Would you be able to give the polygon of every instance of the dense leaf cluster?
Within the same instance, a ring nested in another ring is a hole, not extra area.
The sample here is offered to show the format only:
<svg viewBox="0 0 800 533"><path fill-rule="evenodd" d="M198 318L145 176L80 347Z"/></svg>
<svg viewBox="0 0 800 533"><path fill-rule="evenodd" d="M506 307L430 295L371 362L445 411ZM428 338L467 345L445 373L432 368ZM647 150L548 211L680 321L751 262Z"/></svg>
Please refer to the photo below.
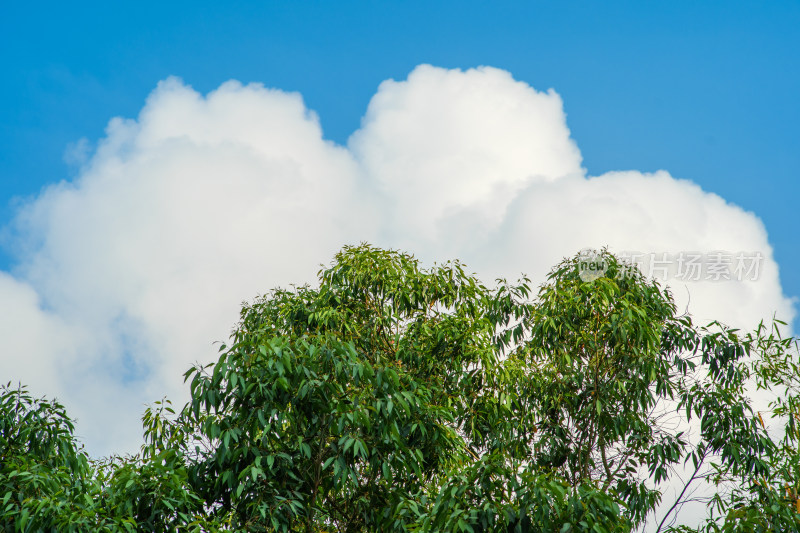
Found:
<svg viewBox="0 0 800 533"><path fill-rule="evenodd" d="M57 402L31 398L23 388L0 388L0 527L10 531L53 531L508 532L620 532L648 528L664 531L800 531L798 436L798 361L795 343L764 327L746 335L717 324L697 328L688 316L679 316L668 292L610 254L599 251L605 274L587 281L580 274L579 257L563 260L535 295L528 279L485 286L456 261L424 269L411 255L364 246L344 248L321 274L319 286L276 290L243 307L240 322L215 363L190 369L185 375L192 399L177 413L168 401L158 402L144 414L145 442L140 455L92 461L74 440L71 421ZM672 525L677 512L699 486L705 486L709 517L694 528ZM769 433L763 415L752 410L750 391L784 388L772 407L778 432ZM663 501L667 486L678 487L675 502Z"/></svg>

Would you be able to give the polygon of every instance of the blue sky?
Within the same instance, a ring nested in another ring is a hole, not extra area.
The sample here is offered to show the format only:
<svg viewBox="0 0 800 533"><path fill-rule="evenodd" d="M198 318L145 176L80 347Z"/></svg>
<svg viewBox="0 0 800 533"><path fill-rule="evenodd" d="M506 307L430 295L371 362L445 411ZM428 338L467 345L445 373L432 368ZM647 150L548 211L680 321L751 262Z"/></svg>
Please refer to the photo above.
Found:
<svg viewBox="0 0 800 533"><path fill-rule="evenodd" d="M181 374L205 346L229 332L239 302L278 284L301 281L347 239L369 238L439 260L461 255L483 272L542 270L579 246L625 245L736 251L771 245L781 279L744 286L692 286L692 303L744 322L788 305L788 298L800 297L800 251L795 212L800 190L800 3L796 2L196 2L105 2L0 3L0 334L29 358L27 363L10 348L0 360L0 376L28 381L37 393L60 394L86 423L81 431L95 452L130 449L130 430L104 441L104 427L137 420L142 404L178 390ZM604 219L614 235L588 238L584 224L572 225L558 210L575 197L574 208ZM463 186L462 172L473 191L439 205L416 202L435 180L438 199ZM93 387L107 378L115 396L106 412L95 400ZM304 212L323 236L296 227L283 203ZM580 165L597 180L550 182L578 172ZM260 83L279 92L222 84L231 79ZM464 146L441 143L429 131L445 131ZM305 111L316 112L326 144L314 141L316 123ZM262 130L247 121L248 113L275 127ZM528 191L527 172L547 178ZM264 185L255 176L261 171L281 177ZM355 224L340 215L364 208ZM279 180L300 173L296 189ZM247 204L260 194L278 203ZM258 218L269 208L285 218ZM337 197L348 208L326 210ZM214 219L216 198L225 217ZM492 196L506 190L514 201ZM300 93L304 104L282 91ZM289 172L275 163L290 160Z"/></svg>

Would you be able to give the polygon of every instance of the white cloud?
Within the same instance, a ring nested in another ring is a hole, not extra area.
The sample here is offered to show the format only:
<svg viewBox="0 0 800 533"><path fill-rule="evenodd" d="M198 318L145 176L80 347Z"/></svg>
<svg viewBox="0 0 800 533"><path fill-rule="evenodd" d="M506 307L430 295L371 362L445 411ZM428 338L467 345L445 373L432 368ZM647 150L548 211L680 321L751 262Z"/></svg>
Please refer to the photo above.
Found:
<svg viewBox="0 0 800 533"><path fill-rule="evenodd" d="M306 110L299 95L228 83L204 98L174 78L159 84L136 121L113 119L95 155L75 182L55 185L21 211L16 227L23 246L17 279L41 298L43 307L78 331L91 332L66 356L49 345L27 352L30 368L58 363L68 369L59 392L81 420L79 426L93 451L131 450L138 446L142 405L166 394L183 400L181 374L196 360L209 360L216 352L211 342L225 339L237 319L239 303L275 286L312 280L321 262L327 262L343 242L375 236L357 189L358 166L347 150L322 140L318 120ZM12 376L10 362L3 359L2 374ZM17 332L9 327L4 336L17 337ZM39 380L20 374L34 385Z"/></svg>
<svg viewBox="0 0 800 533"><path fill-rule="evenodd" d="M93 452L130 451L138 447L142 406L167 394L179 403L186 398L181 375L195 360L209 361L217 353L211 342L224 339L236 321L239 303L276 286L313 281L316 270L344 244L367 240L379 245L402 247L430 261L460 257L489 280L498 275L514 277L524 270L538 281L559 259L587 246L644 251L761 251L765 257L758 282L690 283L692 311L745 327L774 312L791 319L791 305L783 295L763 224L755 217L692 184L660 173L621 172L586 178L578 149L569 135L560 97L554 91L538 92L499 69L447 70L421 65L404 82L384 81L370 104L362 125L345 148L323 139L318 119L295 94L230 81L204 97L174 78L158 84L136 120L112 119L105 136L73 182L54 185L20 211L15 223L19 262L12 275L0 272L0 333L9 347L0 358L0 376L29 383L36 393L60 395L80 421L78 428Z"/></svg>
<svg viewBox="0 0 800 533"><path fill-rule="evenodd" d="M743 328L754 328L762 318L770 319L774 313L791 320L794 314L791 302L783 296L775 263L764 226L757 217L686 180L676 180L663 171L652 174L630 171L608 173L598 177L561 180L544 185L531 185L516 196L501 227L490 235L475 262L493 271L505 270L510 277L512 268L525 268L534 279L541 279L551 266L554 257L572 256L580 248L607 246L614 252L641 252L643 267L654 266L652 274L664 280L659 264L647 261L655 255L655 259L666 259L670 270L666 279L681 310L688 305L697 322L705 324L714 319ZM715 251L727 252L729 281L713 281L716 276L702 270L699 281L677 279L677 255L685 251L684 258L701 251L707 261L713 260ZM745 267L758 261L758 271L735 273L738 252L743 252ZM756 253L763 255L761 261L749 258Z"/></svg>
<svg viewBox="0 0 800 533"><path fill-rule="evenodd" d="M458 253L475 232L484 235L502 221L505 209L519 191L528 185L551 182L570 175L582 175L580 152L569 135L560 97L553 91L538 92L526 84L516 81L505 71L487 67L467 71L447 70L424 65L411 72L407 82L385 81L370 104L360 130L351 137L349 145L372 185L378 189L385 205L384 236L410 249L428 245L439 254Z"/></svg>
<svg viewBox="0 0 800 533"><path fill-rule="evenodd" d="M0 271L0 330L2 330L3 345L0 366L3 384L13 379L15 383L34 384L39 395L46 395L50 397L61 394L63 390L59 377L62 370L59 364L59 357L69 351L76 339L73 333L60 318L42 310L37 292L29 285L16 279ZM42 354L53 354L45 359Z"/></svg>

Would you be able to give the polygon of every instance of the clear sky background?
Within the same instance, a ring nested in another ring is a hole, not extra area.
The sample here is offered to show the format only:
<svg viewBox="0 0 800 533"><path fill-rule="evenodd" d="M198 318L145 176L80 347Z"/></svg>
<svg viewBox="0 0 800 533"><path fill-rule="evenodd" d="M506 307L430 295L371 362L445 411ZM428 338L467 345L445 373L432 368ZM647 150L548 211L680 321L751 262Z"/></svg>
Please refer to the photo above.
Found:
<svg viewBox="0 0 800 533"><path fill-rule="evenodd" d="M131 431L107 428L136 421L143 403L176 391L188 363L206 358L197 349L223 337L234 321L236 304L279 283L302 282L347 239L364 238L407 248L431 260L462 256L484 272L498 273L498 265L539 274L579 244L651 247L651 251L773 249L770 277L755 289L697 288L698 309L727 312L733 322L789 308L788 300L800 296L800 253L796 208L800 193L800 2L460 2L0 2L0 307L6 350L0 357L0 381L23 379L38 393L60 394L84 423L79 429L94 452L131 449ZM250 164L224 151L235 144L267 152L284 141L298 169L313 159L321 170L304 176L309 183L335 166L330 181L283 195L277 184L264 195L313 214L322 230L348 226L328 221L365 206L379 231L330 233L316 246L290 217L252 224L268 208L246 204L262 190L248 180L219 187L225 169L243 176L269 174L274 154ZM557 209L560 201L581 196L589 222L613 214L615 234L581 237ZM435 196L446 197L464 173L477 193L441 207L417 202L445 168ZM226 214L253 213L251 219L214 234L225 221L206 226L209 211L191 211L191 206L220 199ZM437 124L457 138L466 131L472 136L464 149L441 144L425 120L441 111ZM509 190L513 205L499 197L484 205L481 178L498 174L495 192ZM452 215L453 205L475 207L433 237L422 231ZM232 79L301 94L306 108L285 94L222 84ZM260 145L258 126L244 126L249 115L280 126ZM550 187L562 174L606 177L572 182L575 190ZM343 206L357 197L364 204L324 213L339 190ZM521 195L530 173L544 176L541 187ZM304 110L316 112L326 144L313 141L314 121ZM198 144L167 153L162 139ZM349 185L314 196L341 176ZM470 154L490 144L492 153L473 162ZM551 233L570 248L565 252L542 235ZM149 244L164 235L178 236L157 249ZM222 277L250 280L228 290ZM537 257L520 252L529 242L542 252ZM466 236L452 228L472 225L479 230ZM139 120L109 127L113 116ZM268 255L252 255L257 247L271 248ZM484 174L469 174L488 160ZM152 229L130 233L154 220ZM468 71L483 65L502 70Z"/></svg>

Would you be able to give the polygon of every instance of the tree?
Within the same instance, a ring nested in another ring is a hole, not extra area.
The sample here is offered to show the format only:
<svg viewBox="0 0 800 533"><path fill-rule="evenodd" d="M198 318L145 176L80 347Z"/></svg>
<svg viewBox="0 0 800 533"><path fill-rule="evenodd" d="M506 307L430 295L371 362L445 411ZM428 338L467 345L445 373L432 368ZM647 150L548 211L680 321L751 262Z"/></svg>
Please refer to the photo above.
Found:
<svg viewBox="0 0 800 533"><path fill-rule="evenodd" d="M691 531L669 525L694 483L711 485L708 520L692 531L787 531L800 525L798 501L798 366L795 340L763 327L745 335L717 324L697 328L688 316L679 316L669 292L605 251L597 252L603 275L583 276L580 256L560 262L534 297L529 279L486 286L456 261L425 269L410 255L362 245L344 248L320 275L319 286L273 291L244 306L238 327L214 364L194 367L185 374L192 400L176 414L165 400L145 412L145 444L139 456L94 463L83 456L78 475L63 476L52 483L54 498L66 507L52 516L76 516L69 487L84 479L94 502L85 513L110 530L281 531L475 531L628 531L649 526L664 531ZM748 382L762 388L784 386L788 393L772 407L786 430L781 438L771 437L761 414L753 412L747 392ZM685 462L694 475L667 513L655 514L664 489ZM0 525L26 530L21 515L34 499L7 496ZM0 491L19 478L4 468L11 456L28 472L42 453L17 447L0 469ZM31 429L37 425L3 405L2 419ZM77 454L70 429L60 434Z"/></svg>
<svg viewBox="0 0 800 533"><path fill-rule="evenodd" d="M4 531L87 531L106 532L129 531L212 531L220 528L203 517L203 501L193 493L187 481L185 463L175 449L163 450L149 457L113 457L98 461L90 459L82 450L73 435L74 426L61 404L56 401L32 398L23 387L13 388L7 384L0 387L0 528Z"/></svg>
<svg viewBox="0 0 800 533"><path fill-rule="evenodd" d="M0 523L4 530L30 530L73 527L88 529L95 524L92 502L84 500L83 495L92 492L93 484L88 457L78 449L73 437L73 424L58 402L32 398L23 387L13 389L7 384L0 387L0 486L2 516Z"/></svg>

